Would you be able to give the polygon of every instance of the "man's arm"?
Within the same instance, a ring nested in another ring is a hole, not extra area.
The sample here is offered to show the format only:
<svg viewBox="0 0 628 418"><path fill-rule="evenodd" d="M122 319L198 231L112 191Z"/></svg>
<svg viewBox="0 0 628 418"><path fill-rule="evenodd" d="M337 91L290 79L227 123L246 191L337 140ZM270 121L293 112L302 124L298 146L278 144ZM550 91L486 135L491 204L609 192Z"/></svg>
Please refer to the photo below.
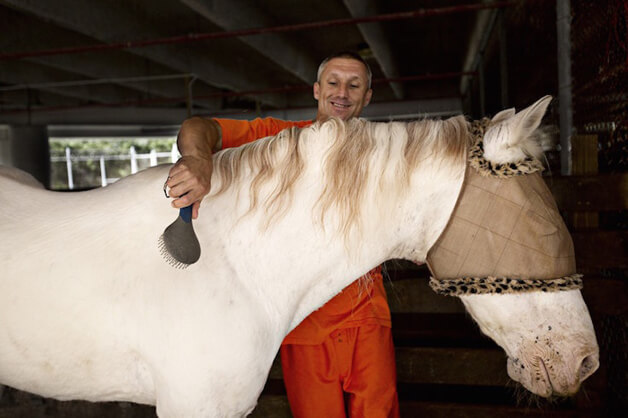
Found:
<svg viewBox="0 0 628 418"><path fill-rule="evenodd" d="M215 120L198 117L192 117L182 123L177 140L177 144L179 151L182 156L170 170L167 184L170 189L169 194L175 198L172 202L172 207L181 208L193 204L193 219L197 218L200 205L202 198L209 193L211 185L212 163L212 154L222 148L222 135L220 126Z"/></svg>

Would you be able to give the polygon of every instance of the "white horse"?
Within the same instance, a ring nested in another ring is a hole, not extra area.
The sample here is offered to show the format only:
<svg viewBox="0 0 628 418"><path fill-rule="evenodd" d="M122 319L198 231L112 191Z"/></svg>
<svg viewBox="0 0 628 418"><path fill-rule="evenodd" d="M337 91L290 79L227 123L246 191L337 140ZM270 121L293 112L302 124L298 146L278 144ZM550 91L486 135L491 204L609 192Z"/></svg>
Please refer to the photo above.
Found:
<svg viewBox="0 0 628 418"><path fill-rule="evenodd" d="M216 154L212 193L206 199L195 227L202 249L201 260L184 270L174 269L163 260L157 247L158 236L177 216L163 196L162 188L169 166L162 166L141 172L102 189L70 194L44 191L27 178L5 169L0 175L0 383L48 397L64 400L125 401L156 405L159 417L237 417L252 412L282 340L302 319L371 268L391 258L404 258L422 264L447 226L463 188L467 163L470 124L461 116L442 121L421 121L408 124L328 121L299 131L295 130ZM509 375L537 394L570 394L597 368L598 349L590 317L578 289L549 292L462 295L463 301L484 332L500 344L509 356ZM486 132L486 150L499 162L515 161L539 150L533 136L549 101L547 97L522 112L505 111L496 116ZM530 239L544 241L549 231L532 231ZM435 251L430 263L439 278L439 253ZM531 275L515 270L522 279L533 278L538 269L530 268ZM493 274L511 273L508 265L501 266ZM551 200L546 203L547 213L556 210ZM483 274L462 269L460 276ZM441 238L437 247L448 247ZM517 177L522 181L537 174Z"/></svg>

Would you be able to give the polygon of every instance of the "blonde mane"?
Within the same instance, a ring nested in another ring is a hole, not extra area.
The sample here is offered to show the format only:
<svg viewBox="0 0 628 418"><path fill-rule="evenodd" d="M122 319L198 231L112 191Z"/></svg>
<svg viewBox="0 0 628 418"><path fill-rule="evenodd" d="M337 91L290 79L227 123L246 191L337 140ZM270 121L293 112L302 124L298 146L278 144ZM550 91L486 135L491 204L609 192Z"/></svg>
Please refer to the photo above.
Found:
<svg viewBox="0 0 628 418"><path fill-rule="evenodd" d="M316 205L321 222L332 208L338 213L340 221L340 233L346 237L361 221L361 208L368 198L378 197L392 202L409 187L411 174L417 165L430 158L429 164L462 164L466 161L467 151L470 145L467 122L462 115L444 120L424 120L407 123L397 122L377 123L355 118L347 122L336 119L316 123L303 129L292 128L284 130L274 137L269 137L238 148L226 149L216 155L214 160L213 195L220 194L244 178L245 174L251 175L249 213L260 204L260 189L269 186L270 192L264 199L263 206L268 215L267 225L282 214L291 204L293 186L297 183L308 162L307 156L313 146L324 151L321 182L324 186Z"/></svg>

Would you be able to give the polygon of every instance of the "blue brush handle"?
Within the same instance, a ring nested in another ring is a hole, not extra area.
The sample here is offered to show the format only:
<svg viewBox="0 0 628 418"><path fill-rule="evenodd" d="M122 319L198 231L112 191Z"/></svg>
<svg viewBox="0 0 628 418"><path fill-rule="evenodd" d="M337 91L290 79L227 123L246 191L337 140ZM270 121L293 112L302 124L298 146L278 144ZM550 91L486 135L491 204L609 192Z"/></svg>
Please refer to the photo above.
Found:
<svg viewBox="0 0 628 418"><path fill-rule="evenodd" d="M193 205L191 205L180 209L180 211L179 215L185 223L190 223L192 220L192 211Z"/></svg>

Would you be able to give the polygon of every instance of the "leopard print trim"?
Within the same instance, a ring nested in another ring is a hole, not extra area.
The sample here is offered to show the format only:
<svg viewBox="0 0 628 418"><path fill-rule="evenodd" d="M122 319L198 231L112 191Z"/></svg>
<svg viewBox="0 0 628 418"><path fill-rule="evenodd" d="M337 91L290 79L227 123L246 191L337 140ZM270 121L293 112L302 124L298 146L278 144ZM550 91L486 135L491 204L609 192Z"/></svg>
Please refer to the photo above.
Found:
<svg viewBox="0 0 628 418"><path fill-rule="evenodd" d="M490 124L490 119L484 118L480 120L471 122L470 133L473 143L469 150L469 163L474 168L484 177L490 176L504 178L533 173L544 169L543 164L539 161L531 157L527 157L523 160L518 162L496 164L489 161L484 158L483 141L483 137Z"/></svg>
<svg viewBox="0 0 628 418"><path fill-rule="evenodd" d="M572 274L572 275L551 279L517 279L502 277L465 277L450 279L437 279L430 277L429 285L438 294L449 296L456 296L476 294L495 294L518 293L535 291L552 292L576 289L581 289L583 285L581 274Z"/></svg>

